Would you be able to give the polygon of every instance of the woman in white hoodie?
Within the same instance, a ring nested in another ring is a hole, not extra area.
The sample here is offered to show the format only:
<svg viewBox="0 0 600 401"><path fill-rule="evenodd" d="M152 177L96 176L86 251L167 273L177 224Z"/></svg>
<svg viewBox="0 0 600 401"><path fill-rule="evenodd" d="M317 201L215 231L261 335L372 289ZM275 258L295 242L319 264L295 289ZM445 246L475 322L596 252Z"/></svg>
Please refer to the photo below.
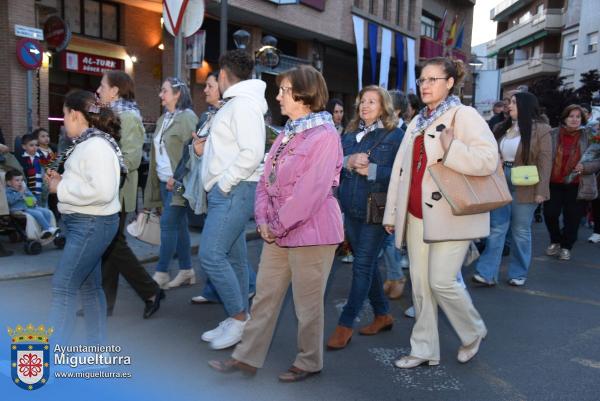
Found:
<svg viewBox="0 0 600 401"><path fill-rule="evenodd" d="M122 155L117 143L120 126L118 119L110 108L100 108L95 102L95 96L91 92L76 90L67 95L63 106L65 131L68 137L73 140L73 145L58 158L58 170L48 170L46 178L50 192L58 195L58 207L66 227L67 242L53 278L50 322L55 331L56 343L66 343L73 328L77 303L77 294L81 292L87 335L87 342L92 345L105 343L106 329L106 300L102 289L101 260L103 254L118 230L120 204L118 195L121 180L127 172Z"/></svg>

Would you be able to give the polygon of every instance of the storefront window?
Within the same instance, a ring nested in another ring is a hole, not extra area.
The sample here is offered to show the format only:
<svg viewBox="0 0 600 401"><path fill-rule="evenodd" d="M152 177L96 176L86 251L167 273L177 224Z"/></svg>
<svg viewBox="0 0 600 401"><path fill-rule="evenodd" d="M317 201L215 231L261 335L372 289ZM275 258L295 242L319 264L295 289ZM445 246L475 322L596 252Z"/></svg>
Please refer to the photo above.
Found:
<svg viewBox="0 0 600 401"><path fill-rule="evenodd" d="M62 0L64 18L69 25L72 32L88 36L114 41L119 41L119 4L101 0Z"/></svg>

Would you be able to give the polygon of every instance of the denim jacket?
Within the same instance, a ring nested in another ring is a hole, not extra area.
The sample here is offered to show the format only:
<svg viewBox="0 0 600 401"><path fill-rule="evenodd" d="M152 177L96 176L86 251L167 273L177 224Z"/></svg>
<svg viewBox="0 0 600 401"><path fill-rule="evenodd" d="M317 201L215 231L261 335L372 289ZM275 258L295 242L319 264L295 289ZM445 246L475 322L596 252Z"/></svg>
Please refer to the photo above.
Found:
<svg viewBox="0 0 600 401"><path fill-rule="evenodd" d="M370 193L381 192L387 192L392 167L404 133L399 127L387 132L385 128L379 128L367 134L360 142L356 141L357 132L343 134L342 143L344 155L344 167L342 171L341 184L338 194L343 213L350 217L358 219L366 219L367 198ZM349 169L347 165L348 156L358 153L366 153L379 141L379 144L370 152L369 176L362 176ZM384 139L380 141L384 135Z"/></svg>
<svg viewBox="0 0 600 401"><path fill-rule="evenodd" d="M27 188L25 188L25 192L22 193L7 185L6 189L6 193L7 201L9 206L10 212L23 211L27 209L28 207L25 202L25 197L34 197L31 191Z"/></svg>

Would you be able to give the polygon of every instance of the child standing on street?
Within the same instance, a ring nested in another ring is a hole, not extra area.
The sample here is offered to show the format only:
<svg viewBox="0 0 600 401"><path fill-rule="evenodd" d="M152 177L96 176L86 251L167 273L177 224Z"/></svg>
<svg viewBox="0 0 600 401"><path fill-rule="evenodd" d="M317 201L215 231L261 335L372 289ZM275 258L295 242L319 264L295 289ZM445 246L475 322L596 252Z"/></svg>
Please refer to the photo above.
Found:
<svg viewBox="0 0 600 401"><path fill-rule="evenodd" d="M37 206L37 199L32 193L24 184L24 178L22 173L17 170L11 170L7 172L5 177L7 185L6 192L10 212L23 212L32 216L40 226L42 230L41 238L46 239L57 233L58 228L52 225L52 213L49 209Z"/></svg>
<svg viewBox="0 0 600 401"><path fill-rule="evenodd" d="M27 187L34 195L38 203L41 201L43 182L43 169L41 161L41 155L38 150L38 140L31 134L27 134L22 136L22 144L23 152L18 159L23 169L25 175Z"/></svg>

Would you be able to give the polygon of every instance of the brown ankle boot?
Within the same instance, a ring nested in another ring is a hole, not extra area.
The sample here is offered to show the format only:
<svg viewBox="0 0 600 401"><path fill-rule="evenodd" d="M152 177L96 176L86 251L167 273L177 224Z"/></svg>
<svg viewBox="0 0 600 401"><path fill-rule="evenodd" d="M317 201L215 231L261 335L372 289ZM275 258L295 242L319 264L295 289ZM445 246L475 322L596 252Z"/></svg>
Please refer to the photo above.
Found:
<svg viewBox="0 0 600 401"><path fill-rule="evenodd" d="M389 314L385 315L381 315L375 316L374 320L371 324L360 329L359 332L362 335L374 335L380 332L380 331L384 331L391 330L393 326L393 317Z"/></svg>
<svg viewBox="0 0 600 401"><path fill-rule="evenodd" d="M349 328L339 325L337 325L334 332L330 337L327 343L327 348L331 350L337 350L345 348L349 343L353 333L353 329Z"/></svg>
<svg viewBox="0 0 600 401"><path fill-rule="evenodd" d="M391 280L390 283L388 292L386 294L388 295L389 299L393 300L401 298L401 297L403 293L406 281L406 277L402 279L398 280Z"/></svg>
<svg viewBox="0 0 600 401"><path fill-rule="evenodd" d="M390 290L390 286L392 282L391 280L386 280L383 285L384 294L387 296Z"/></svg>

